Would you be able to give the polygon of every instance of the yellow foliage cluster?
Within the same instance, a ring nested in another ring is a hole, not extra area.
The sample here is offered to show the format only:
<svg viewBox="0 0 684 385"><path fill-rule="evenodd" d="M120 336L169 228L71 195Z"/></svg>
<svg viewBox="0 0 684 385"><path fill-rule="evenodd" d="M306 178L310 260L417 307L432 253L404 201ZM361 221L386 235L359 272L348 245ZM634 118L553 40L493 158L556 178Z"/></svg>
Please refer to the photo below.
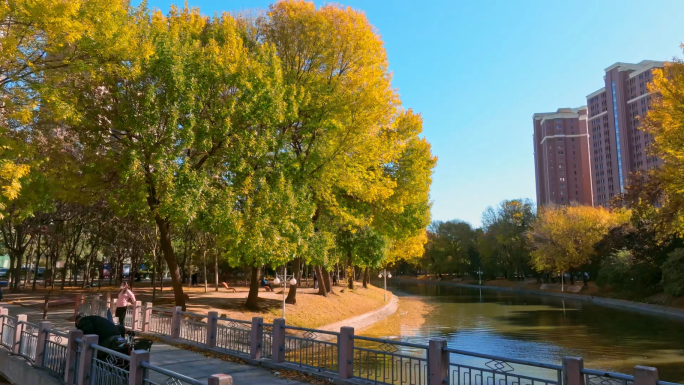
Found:
<svg viewBox="0 0 684 385"><path fill-rule="evenodd" d="M566 272L587 263L594 252L594 245L613 227L626 222L630 219L630 212L626 210L608 210L602 207L578 206L562 206L560 207L547 207L540 209L539 215L527 233L527 238L532 248L531 257L531 263L538 271L555 272Z"/></svg>

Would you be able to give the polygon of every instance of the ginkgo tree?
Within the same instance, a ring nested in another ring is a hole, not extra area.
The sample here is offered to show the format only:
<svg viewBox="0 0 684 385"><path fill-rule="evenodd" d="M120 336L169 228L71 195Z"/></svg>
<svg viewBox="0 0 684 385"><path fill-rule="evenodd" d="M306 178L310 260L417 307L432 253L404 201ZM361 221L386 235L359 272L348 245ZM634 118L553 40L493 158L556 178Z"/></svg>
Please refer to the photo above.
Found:
<svg viewBox="0 0 684 385"><path fill-rule="evenodd" d="M134 34L132 49L125 53L117 65L88 67L55 80L55 86L62 91L61 99L70 102L52 106L55 114L63 118L68 129L77 134L83 153L83 171L101 175L110 199L134 212L145 206L159 233L160 248L170 271L177 306L185 306L180 273L172 241L174 226L193 220L206 206L211 189L231 189L234 200L260 182L243 176L235 186L236 175L249 174L254 167L249 160L272 151L273 129L282 118L281 85L278 59L267 45L248 49L243 43L239 26L228 13L208 19L196 9L172 7L168 15L148 10L143 6L131 13L127 26ZM221 204L233 206L235 201L229 200Z"/></svg>
<svg viewBox="0 0 684 385"><path fill-rule="evenodd" d="M630 215L629 211L617 209L610 211L602 207L578 206L565 206L561 207L543 207L536 220L526 234L531 250L531 263L538 271L567 273L589 262L590 257L594 254L594 245L604 237L612 227L629 221Z"/></svg>

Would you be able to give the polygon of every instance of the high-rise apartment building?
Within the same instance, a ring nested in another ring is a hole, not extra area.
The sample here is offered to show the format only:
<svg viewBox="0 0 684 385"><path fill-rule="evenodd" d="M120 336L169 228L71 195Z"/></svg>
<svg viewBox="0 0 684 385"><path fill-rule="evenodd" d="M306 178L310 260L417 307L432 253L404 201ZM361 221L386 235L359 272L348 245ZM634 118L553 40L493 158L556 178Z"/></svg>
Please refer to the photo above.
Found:
<svg viewBox="0 0 684 385"><path fill-rule="evenodd" d="M576 108L560 108L555 112L533 114L534 134L534 150L537 196L537 205L541 206L553 204L560 205L566 205L572 202L591 205L592 199L591 179L587 125L587 106Z"/></svg>
<svg viewBox="0 0 684 385"><path fill-rule="evenodd" d="M653 138L639 129L639 117L644 116L648 110L651 98L646 85L652 80L652 69L663 67L664 62L644 60L637 64L625 63L617 63L605 69L605 87L587 95L588 127L590 150L591 177L593 184L593 206L608 206L613 197L623 192L629 181L629 175L634 172L654 168L661 164L661 160L647 153L647 148Z"/></svg>

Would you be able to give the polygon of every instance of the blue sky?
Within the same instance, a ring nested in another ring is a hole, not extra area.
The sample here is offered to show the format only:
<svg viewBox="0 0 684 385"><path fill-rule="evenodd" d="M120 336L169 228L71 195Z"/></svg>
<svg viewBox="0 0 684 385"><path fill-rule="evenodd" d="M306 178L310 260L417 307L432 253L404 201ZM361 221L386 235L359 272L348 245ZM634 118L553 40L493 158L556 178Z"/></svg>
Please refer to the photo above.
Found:
<svg viewBox="0 0 684 385"><path fill-rule="evenodd" d="M587 104L585 96L603 86L604 69L616 62L637 62L644 59L665 60L682 56L679 46L684 40L684 1L643 1L619 0L568 1L552 0L539 1L385 0L348 0L337 2L364 11L383 37L394 77L393 84L399 91L404 105L421 113L424 119L424 132L439 159L432 186L433 220L463 219L478 227L484 209L505 199L535 198L535 184L532 141L532 114ZM188 0L189 6L199 6L204 14L269 7L270 0ZM149 0L149 5L163 10L182 1ZM319 6L327 2L315 1Z"/></svg>

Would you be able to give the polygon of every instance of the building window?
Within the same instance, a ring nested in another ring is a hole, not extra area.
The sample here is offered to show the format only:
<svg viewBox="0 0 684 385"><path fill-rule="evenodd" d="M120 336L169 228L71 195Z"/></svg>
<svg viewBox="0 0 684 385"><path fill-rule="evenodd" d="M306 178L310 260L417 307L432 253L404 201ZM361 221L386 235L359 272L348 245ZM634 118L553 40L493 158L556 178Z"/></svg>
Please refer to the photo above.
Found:
<svg viewBox="0 0 684 385"><path fill-rule="evenodd" d="M563 155L565 153L562 151L558 151L559 156L560 155Z"/></svg>
<svg viewBox="0 0 684 385"><path fill-rule="evenodd" d="M562 136L561 138L557 138L558 143L559 142L562 142L563 140Z"/></svg>
<svg viewBox="0 0 684 385"><path fill-rule="evenodd" d="M564 176L563 178L562 176L560 179L561 182L564 182L565 180Z"/></svg>

